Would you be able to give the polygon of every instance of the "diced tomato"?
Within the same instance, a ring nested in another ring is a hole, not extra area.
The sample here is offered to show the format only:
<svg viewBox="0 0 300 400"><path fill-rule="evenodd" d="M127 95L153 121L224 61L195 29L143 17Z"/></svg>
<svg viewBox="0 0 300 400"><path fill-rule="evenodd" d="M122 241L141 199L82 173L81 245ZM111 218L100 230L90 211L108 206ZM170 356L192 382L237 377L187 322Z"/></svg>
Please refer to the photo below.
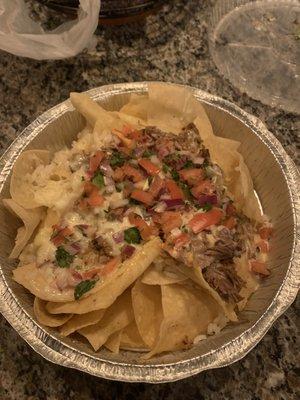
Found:
<svg viewBox="0 0 300 400"><path fill-rule="evenodd" d="M190 169L184 169L179 171L180 178L186 181L189 185L193 186L203 180L204 176L204 171L201 169L197 168L194 168Z"/></svg>
<svg viewBox="0 0 300 400"><path fill-rule="evenodd" d="M119 182L123 181L125 176L125 174L123 168L119 167L118 167L114 170L113 177L114 181Z"/></svg>
<svg viewBox="0 0 300 400"><path fill-rule="evenodd" d="M164 185L164 180L159 177L160 176L155 176L150 186L149 191L153 197L154 198L156 198L159 194L162 189L163 189Z"/></svg>
<svg viewBox="0 0 300 400"><path fill-rule="evenodd" d="M270 243L266 240L262 240L257 243L257 247L259 248L262 253L268 253L270 249L269 244Z"/></svg>
<svg viewBox="0 0 300 400"><path fill-rule="evenodd" d="M89 168L88 173L91 177L93 175L98 168L101 162L104 157L104 152L100 151L96 151L96 153L90 158L89 163Z"/></svg>
<svg viewBox="0 0 300 400"><path fill-rule="evenodd" d="M198 233L203 230L212 225L219 223L223 215L223 211L218 208L214 208L209 211L205 213L200 213L196 214L188 223L188 226L192 229L194 233Z"/></svg>
<svg viewBox="0 0 300 400"><path fill-rule="evenodd" d="M160 171L159 167L153 163L149 160L145 158L141 158L143 159L139 159L138 162L141 167L144 168L149 175L157 175Z"/></svg>
<svg viewBox="0 0 300 400"><path fill-rule="evenodd" d="M264 276L268 276L270 275L270 271L267 268L266 263L257 261L258 260L249 260L249 267L252 272L260 274Z"/></svg>
<svg viewBox="0 0 300 400"><path fill-rule="evenodd" d="M182 219L180 214L179 212L171 211L167 211L161 214L160 223L163 230L165 234L169 233L170 232L174 229L180 227L182 223Z"/></svg>
<svg viewBox="0 0 300 400"><path fill-rule="evenodd" d="M129 222L133 225L139 229L141 236L143 240L148 240L153 234L153 227L152 227L145 222L142 217L137 214L133 213L130 213L128 216Z"/></svg>
<svg viewBox="0 0 300 400"><path fill-rule="evenodd" d="M105 264L102 265L98 267L93 268L90 270L83 272L81 275L84 280L89 279L96 277L96 275L103 276L107 275L113 271L120 262L120 257L117 257L113 258Z"/></svg>
<svg viewBox="0 0 300 400"><path fill-rule="evenodd" d="M66 227L64 228L59 230L55 236L51 238L52 243L56 246L57 246L61 245L64 241L66 237L70 236L73 232L70 228Z"/></svg>
<svg viewBox="0 0 300 400"><path fill-rule="evenodd" d="M174 243L175 248L177 249L182 247L189 243L191 241L190 237L187 233L183 233L181 234L175 238Z"/></svg>
<svg viewBox="0 0 300 400"><path fill-rule="evenodd" d="M132 182L128 181L125 181L124 183L123 194L123 195L126 199L126 197L130 196L130 195L135 188Z"/></svg>
<svg viewBox="0 0 300 400"><path fill-rule="evenodd" d="M236 219L232 216L228 217L224 222L223 225L229 229L231 230L232 229L236 226L237 223Z"/></svg>
<svg viewBox="0 0 300 400"><path fill-rule="evenodd" d="M231 202L227 204L226 209L226 214L229 216L235 216L236 214L236 208L233 204L233 202L232 204Z"/></svg>
<svg viewBox="0 0 300 400"><path fill-rule="evenodd" d="M212 182L208 180L204 180L191 189L191 192L195 198L198 198L200 195L205 194L212 194L214 190L214 186Z"/></svg>
<svg viewBox="0 0 300 400"><path fill-rule="evenodd" d="M126 148L133 149L135 145L134 141L128 138L120 131L116 129L113 129L112 132L114 134L119 138Z"/></svg>
<svg viewBox="0 0 300 400"><path fill-rule="evenodd" d="M151 193L147 192L144 191L139 189L135 189L131 194L131 198L132 198L145 204L150 205L151 205L153 201L153 197L152 197Z"/></svg>
<svg viewBox="0 0 300 400"><path fill-rule="evenodd" d="M181 189L176 183L174 180L168 179L165 182L166 187L169 192L171 199L184 199L184 195L182 190Z"/></svg>
<svg viewBox="0 0 300 400"><path fill-rule="evenodd" d="M127 124L123 126L122 131L122 132L126 137L130 135L130 134L134 129L131 125Z"/></svg>
<svg viewBox="0 0 300 400"><path fill-rule="evenodd" d="M87 199L87 203L92 207L97 207L102 205L104 201L104 199L102 195L100 194L98 190L94 190L89 196Z"/></svg>
<svg viewBox="0 0 300 400"><path fill-rule="evenodd" d="M123 167L124 174L130 178L135 182L138 182L145 179L144 174L143 176L142 172L128 164L125 164Z"/></svg>
<svg viewBox="0 0 300 400"><path fill-rule="evenodd" d="M98 192L98 190L97 186L90 182L85 182L84 187L84 192L86 195L90 195L93 191L97 190Z"/></svg>
<svg viewBox="0 0 300 400"><path fill-rule="evenodd" d="M271 227L263 227L259 229L259 233L261 238L265 240L271 239L269 238L272 236L273 232L273 228Z"/></svg>
<svg viewBox="0 0 300 400"><path fill-rule="evenodd" d="M60 246L63 243L65 238L59 234L58 234L51 239L52 243L56 246Z"/></svg>
<svg viewBox="0 0 300 400"><path fill-rule="evenodd" d="M102 266L100 271L99 271L98 275L103 276L105 276L111 273L115 270L117 266L120 262L120 257L116 257L112 259L109 262Z"/></svg>

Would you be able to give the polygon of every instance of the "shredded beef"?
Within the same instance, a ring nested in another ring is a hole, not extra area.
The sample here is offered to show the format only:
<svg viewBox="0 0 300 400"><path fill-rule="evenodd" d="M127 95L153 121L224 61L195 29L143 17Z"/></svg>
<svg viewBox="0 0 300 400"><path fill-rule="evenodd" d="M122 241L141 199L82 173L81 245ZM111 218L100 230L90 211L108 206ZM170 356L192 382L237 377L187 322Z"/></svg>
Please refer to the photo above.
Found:
<svg viewBox="0 0 300 400"><path fill-rule="evenodd" d="M237 275L234 264L219 263L215 262L203 270L203 275L205 279L212 288L216 290L221 297L226 301L238 302L243 299L239 294L240 290L245 286L245 282Z"/></svg>
<svg viewBox="0 0 300 400"><path fill-rule="evenodd" d="M231 232L227 229L222 229L224 230L220 231L218 240L216 242L214 247L206 250L205 254L208 256L212 256L215 260L222 261L229 261L233 259L233 257L241 255L241 249L239 241L235 240Z"/></svg>
<svg viewBox="0 0 300 400"><path fill-rule="evenodd" d="M102 255L109 257L113 256L112 255L112 247L108 242L107 240L100 236L98 236L98 237L93 240L92 239L92 244L93 248L97 251Z"/></svg>

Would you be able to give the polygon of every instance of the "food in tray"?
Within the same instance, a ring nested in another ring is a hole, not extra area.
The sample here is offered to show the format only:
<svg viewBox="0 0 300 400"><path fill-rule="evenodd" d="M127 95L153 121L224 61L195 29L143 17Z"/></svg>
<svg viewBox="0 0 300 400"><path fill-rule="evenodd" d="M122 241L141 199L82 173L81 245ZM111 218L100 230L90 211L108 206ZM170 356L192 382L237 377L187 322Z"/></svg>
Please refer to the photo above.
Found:
<svg viewBox="0 0 300 400"><path fill-rule="evenodd" d="M31 150L23 152L15 163L10 186L11 199L2 200L7 208L25 223L18 231L11 257L19 259L19 265L13 272L14 280L34 294L34 313L41 324L58 329L64 337L76 332L87 339L96 351L103 346L116 353L122 348L149 350L144 359L163 352L187 348L210 335L219 332L228 322L237 320L249 297L258 287L260 278L269 275L267 260L272 226L261 212L249 172L242 156L238 151L239 142L215 136L203 107L186 88L159 84L149 84L148 94L133 94L120 111L107 111L85 94L71 93L70 97L74 107L86 118L86 126L70 146L57 151Z"/></svg>

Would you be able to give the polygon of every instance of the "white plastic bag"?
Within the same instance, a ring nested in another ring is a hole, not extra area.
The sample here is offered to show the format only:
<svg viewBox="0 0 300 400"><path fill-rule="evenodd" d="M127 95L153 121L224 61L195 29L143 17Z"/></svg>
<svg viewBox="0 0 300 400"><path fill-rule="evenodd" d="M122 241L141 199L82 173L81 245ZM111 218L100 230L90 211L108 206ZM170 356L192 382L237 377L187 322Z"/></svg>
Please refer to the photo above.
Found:
<svg viewBox="0 0 300 400"><path fill-rule="evenodd" d="M0 0L0 49L19 56L27 57L39 60L46 59L60 59L74 56L86 48L92 45L94 39L93 34L97 28L100 6L100 0L80 0L80 7L77 20L64 23L54 30L47 32L44 31L41 26L30 18L27 7L24 0Z"/></svg>

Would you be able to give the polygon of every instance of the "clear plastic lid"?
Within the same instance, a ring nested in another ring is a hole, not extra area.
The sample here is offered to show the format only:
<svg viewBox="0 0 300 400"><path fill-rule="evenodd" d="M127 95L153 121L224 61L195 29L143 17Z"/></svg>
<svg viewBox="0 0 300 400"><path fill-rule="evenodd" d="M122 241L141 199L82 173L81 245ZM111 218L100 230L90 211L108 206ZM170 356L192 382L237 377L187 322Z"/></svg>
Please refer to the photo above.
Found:
<svg viewBox="0 0 300 400"><path fill-rule="evenodd" d="M228 79L233 85L253 98L271 106L276 106L290 112L300 113L300 2L296 0L284 0L280 1L266 0L262 1L232 0L219 0L213 10L210 22L209 39L211 55L221 74Z"/></svg>

